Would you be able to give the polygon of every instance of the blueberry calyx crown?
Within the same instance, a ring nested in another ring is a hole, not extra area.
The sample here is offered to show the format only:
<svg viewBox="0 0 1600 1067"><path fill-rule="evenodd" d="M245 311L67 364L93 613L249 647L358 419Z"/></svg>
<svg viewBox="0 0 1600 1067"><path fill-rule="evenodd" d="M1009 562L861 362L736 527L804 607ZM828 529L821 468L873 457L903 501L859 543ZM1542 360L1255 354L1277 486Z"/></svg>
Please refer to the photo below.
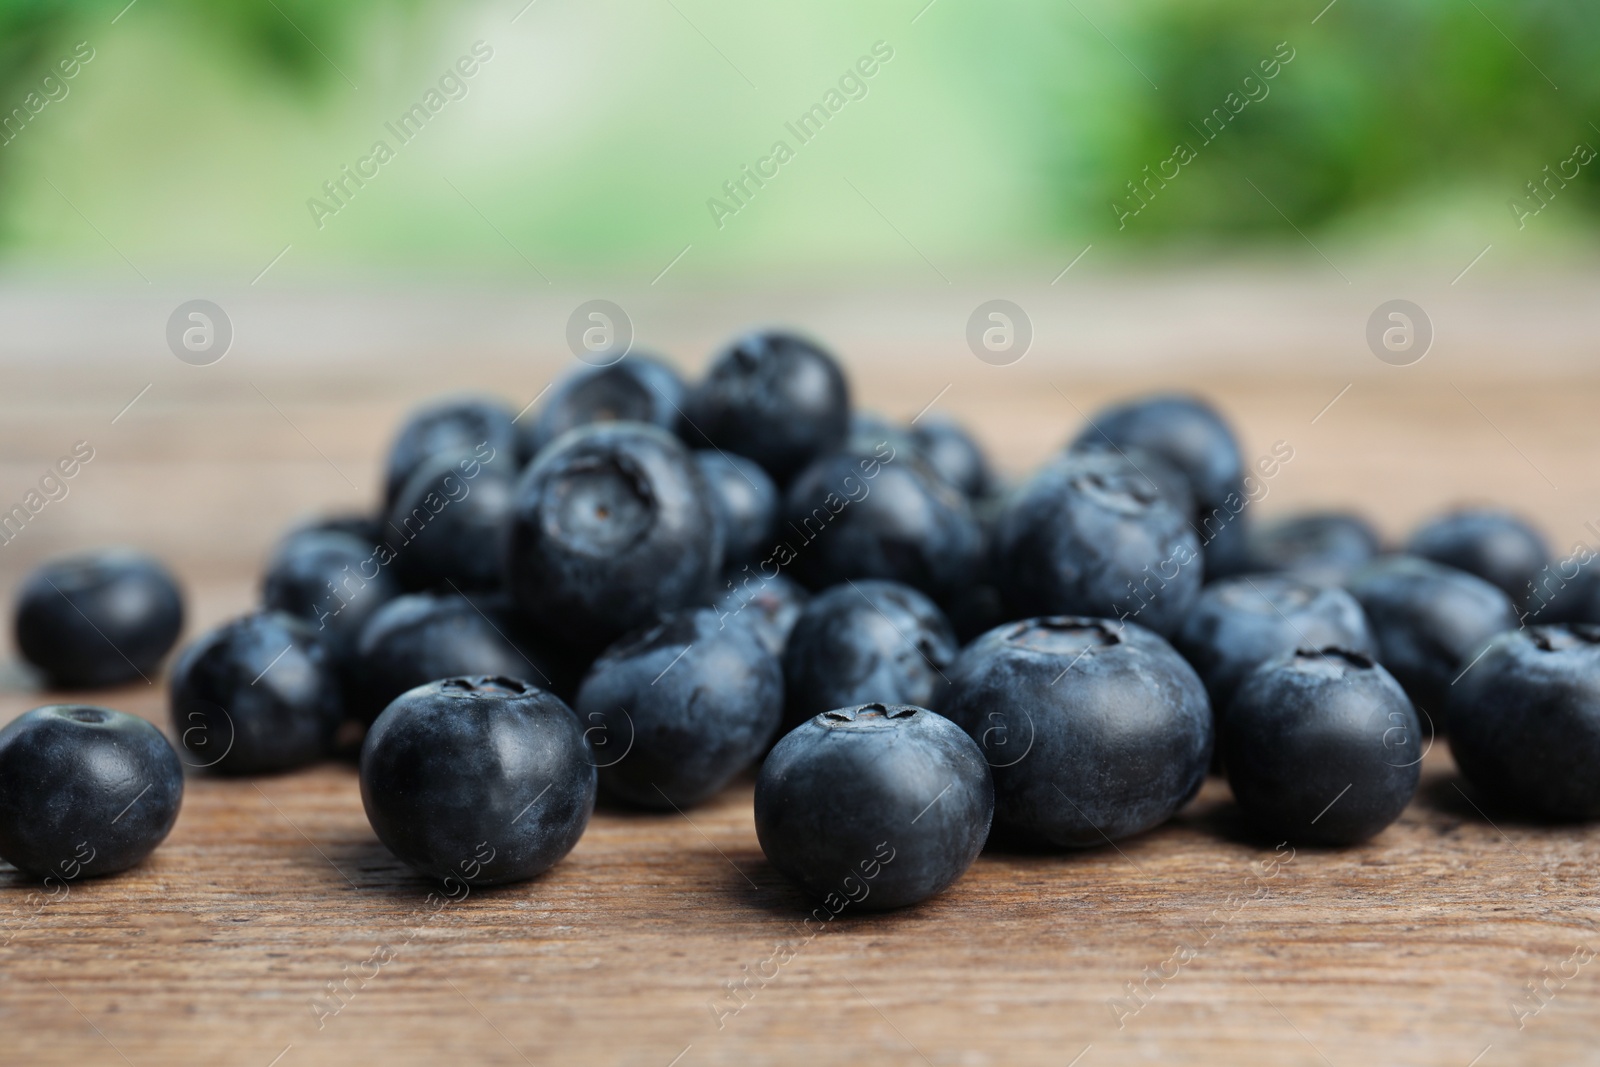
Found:
<svg viewBox="0 0 1600 1067"><path fill-rule="evenodd" d="M1297 648L1293 655L1296 660L1306 660L1319 661L1340 660L1357 669L1369 670L1375 667L1376 661L1366 654L1353 650L1336 646L1325 646L1321 648Z"/></svg>
<svg viewBox="0 0 1600 1067"><path fill-rule="evenodd" d="M1593 645L1600 645L1600 626L1589 624L1567 624L1567 625L1536 627L1530 633L1530 640L1540 651L1551 652L1567 651Z"/></svg>
<svg viewBox="0 0 1600 1067"><path fill-rule="evenodd" d="M453 678L442 681L438 686L441 693L462 695L482 693L500 695L525 696L534 691L532 687L522 681L501 676L489 676L485 675Z"/></svg>
<svg viewBox="0 0 1600 1067"><path fill-rule="evenodd" d="M1079 616L1049 616L1018 621L1005 635L1005 642L1041 652L1072 655L1083 654L1097 648L1113 647L1125 641L1121 626L1108 620Z"/></svg>
<svg viewBox="0 0 1600 1067"><path fill-rule="evenodd" d="M822 713L818 718L827 727L874 726L885 725L894 720L902 720L914 716L920 709L911 705L889 705L881 703L870 703L861 706L837 709Z"/></svg>
<svg viewBox="0 0 1600 1067"><path fill-rule="evenodd" d="M1159 490L1145 478L1092 470L1072 476L1072 484L1097 503L1109 509L1127 514L1134 514L1145 511L1162 499Z"/></svg>
<svg viewBox="0 0 1600 1067"><path fill-rule="evenodd" d="M87 705L59 705L49 710L54 717L96 726L111 721L112 713L105 709Z"/></svg>

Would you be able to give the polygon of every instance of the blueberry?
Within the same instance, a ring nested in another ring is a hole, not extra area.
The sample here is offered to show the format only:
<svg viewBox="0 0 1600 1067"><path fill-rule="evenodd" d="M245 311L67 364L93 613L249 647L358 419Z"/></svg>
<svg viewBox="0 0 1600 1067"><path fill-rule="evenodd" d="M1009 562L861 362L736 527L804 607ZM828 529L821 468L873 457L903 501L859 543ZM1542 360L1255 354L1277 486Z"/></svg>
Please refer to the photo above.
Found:
<svg viewBox="0 0 1600 1067"><path fill-rule="evenodd" d="M1381 540L1376 530L1365 519L1353 513L1333 511L1304 513L1255 526L1250 531L1248 549L1252 570L1273 572L1284 571L1323 584L1340 584L1356 568L1372 560L1381 550Z"/></svg>
<svg viewBox="0 0 1600 1067"><path fill-rule="evenodd" d="M359 695L352 712L369 722L400 694L432 681L455 676L486 674L518 678L563 696L569 693L572 671L554 654L549 642L538 637L504 597L469 598L458 594L409 594L392 600L375 613L363 629L357 645L355 674L359 682Z"/></svg>
<svg viewBox="0 0 1600 1067"><path fill-rule="evenodd" d="M354 536L364 544L376 546L385 540L383 520L380 516L349 512L316 517L299 523L283 536L279 543L278 553L285 551L291 541L301 536L324 533L338 533Z"/></svg>
<svg viewBox="0 0 1600 1067"><path fill-rule="evenodd" d="M802 583L816 590L850 579L873 578L892 580L913 586L938 599L947 599L968 584L981 562L984 548L982 533L966 499L917 458L884 445L878 452L840 451L816 461L794 480L785 501L784 545L793 550L793 572Z"/></svg>
<svg viewBox="0 0 1600 1067"><path fill-rule="evenodd" d="M31 877L54 877L59 883L122 871L143 860L167 837L177 817L183 794L182 765L162 733L143 718L87 705L52 705L28 711L0 730L0 857Z"/></svg>
<svg viewBox="0 0 1600 1067"><path fill-rule="evenodd" d="M687 807L713 796L764 751L778 727L782 715L783 679L780 663L748 626L724 626L712 608L674 612L652 627L621 639L593 664L578 691L575 707L600 763L600 784L608 793L630 803L651 808Z"/></svg>
<svg viewBox="0 0 1600 1067"><path fill-rule="evenodd" d="M264 575L262 601L265 609L286 612L310 623L341 664L352 659L361 629L376 610L402 592L385 551L351 534L331 531L302 531L283 541Z"/></svg>
<svg viewBox="0 0 1600 1067"><path fill-rule="evenodd" d="M458 591L491 590L503 587L504 579L500 551L505 525L509 517L517 473L514 456L510 452L437 455L422 462L397 494L388 516L386 531L400 579L411 589L453 588Z"/></svg>
<svg viewBox="0 0 1600 1067"><path fill-rule="evenodd" d="M918 419L911 432L912 442L927 464L945 481L967 496L973 498L985 496L993 490L995 480L987 458L975 439L958 423L946 417L929 414Z"/></svg>
<svg viewBox="0 0 1600 1067"><path fill-rule="evenodd" d="M1493 635L1518 626L1516 611L1504 593L1490 583L1459 570L1415 557L1401 555L1382 557L1352 573L1346 587L1361 605L1377 642L1378 660L1401 684L1421 715L1438 729L1452 683Z"/></svg>
<svg viewBox="0 0 1600 1067"><path fill-rule="evenodd" d="M516 487L505 557L510 590L520 607L542 627L568 635L573 642L597 651L625 633L653 622L662 613L703 604L721 567L722 550L715 507L697 466L681 443L659 429L641 424L618 422L581 427L551 443L525 471Z"/></svg>
<svg viewBox="0 0 1600 1067"><path fill-rule="evenodd" d="M437 878L485 886L533 878L567 855L582 835L595 806L596 778L593 756L575 715L557 696L518 680L489 675L437 680L399 695L376 720L363 743L360 770L361 794L369 822L382 843L412 868Z"/></svg>
<svg viewBox="0 0 1600 1067"><path fill-rule="evenodd" d="M1199 540L1185 517L1127 460L1111 453L1076 453L1055 459L1008 501L995 533L995 579L1012 617L1067 614L1134 619L1161 634L1173 634L1191 608L1201 588L1203 567Z"/></svg>
<svg viewBox="0 0 1600 1067"><path fill-rule="evenodd" d="M726 565L730 568L760 559L771 549L778 515L779 498L776 486L762 468L750 460L724 452L709 450L694 452L694 458L709 489L723 532Z"/></svg>
<svg viewBox="0 0 1600 1067"><path fill-rule="evenodd" d="M183 601L175 579L159 561L127 549L108 549L53 561L38 568L25 579L17 596L14 637L22 657L43 671L54 688L101 688L141 679L148 681L176 640L183 623Z"/></svg>
<svg viewBox="0 0 1600 1067"><path fill-rule="evenodd" d="M1539 576L1524 606L1523 622L1527 624L1580 623L1600 623L1600 564L1591 550L1581 544L1573 555L1554 562Z"/></svg>
<svg viewBox="0 0 1600 1067"><path fill-rule="evenodd" d="M1119 446L1101 437L1085 437L1072 443L1069 450L1070 454L1111 454L1126 461L1183 516L1193 515L1196 509L1194 492L1186 475L1163 456L1134 445Z"/></svg>
<svg viewBox="0 0 1600 1067"><path fill-rule="evenodd" d="M796 728L780 741L762 766L755 792L755 821L761 848L775 868L819 899L833 914L848 908L880 910L910 905L934 896L954 883L976 859L986 841L996 803L990 773L977 746L955 724L925 709L901 704L874 703L824 712Z"/></svg>
<svg viewBox="0 0 1600 1067"><path fill-rule="evenodd" d="M1323 587L1288 575L1256 575L1225 579L1206 586L1173 642L1205 682L1213 708L1220 722L1238 685L1260 664L1298 648L1339 647L1374 656L1377 646L1359 603L1344 589Z"/></svg>
<svg viewBox="0 0 1600 1067"><path fill-rule="evenodd" d="M1463 774L1478 788L1526 812L1557 820L1600 820L1600 664L1600 626L1575 624L1560 626L1539 626L1500 634L1490 642L1485 653L1452 690L1448 713L1451 751Z"/></svg>
<svg viewBox="0 0 1600 1067"><path fill-rule="evenodd" d="M845 376L834 358L814 342L784 331L762 331L742 336L714 360L704 380L690 392L690 439L697 447L714 446L755 460L782 486L821 454L843 446L850 428L850 396Z"/></svg>
<svg viewBox="0 0 1600 1067"><path fill-rule="evenodd" d="M786 690L784 720L786 731L826 711L873 702L927 706L947 683L944 673L959 651L948 620L931 600L910 587L887 581L864 580L835 586L810 599L791 632L782 663Z"/></svg>
<svg viewBox="0 0 1600 1067"><path fill-rule="evenodd" d="M328 754L344 714L337 672L330 650L308 624L286 613L273 611L242 616L203 635L185 649L174 666L169 686L173 727L189 756L185 762L232 775L280 771L309 764Z"/></svg>
<svg viewBox="0 0 1600 1067"><path fill-rule="evenodd" d="M1240 687L1219 726L1219 747L1232 791L1245 814L1272 835L1310 844L1347 845L1367 839L1397 820L1417 789L1423 752L1421 725L1405 692L1390 673L1360 652L1331 648L1320 650L1302 649L1280 656L1259 667Z"/></svg>
<svg viewBox="0 0 1600 1067"><path fill-rule="evenodd" d="M876 412L855 409L851 412L848 437L844 446L845 450L857 450L871 453L883 448L885 453L891 450L897 453L915 453L926 462L919 445L910 427L903 426Z"/></svg>
<svg viewBox="0 0 1600 1067"><path fill-rule="evenodd" d="M723 623L749 625L768 650L781 659L793 628L811 595L799 584L779 574L768 577L745 570L728 575L725 591L717 598L714 607Z"/></svg>
<svg viewBox="0 0 1600 1067"><path fill-rule="evenodd" d="M1535 583L1550 563L1550 550L1543 536L1529 524L1509 512L1491 508L1475 508L1455 511L1428 522L1413 533L1406 547L1407 552L1475 575L1497 586L1519 605L1530 599Z"/></svg>
<svg viewBox="0 0 1600 1067"><path fill-rule="evenodd" d="M521 437L522 459L530 462L541 448L571 429L598 422L625 421L648 423L669 432L679 432L687 387L677 371L657 358L632 352L626 358L610 366L581 368L558 382L534 419L525 422Z"/></svg>
<svg viewBox="0 0 1600 1067"><path fill-rule="evenodd" d="M962 727L981 746L995 776L996 822L1023 837L1071 847L1094 846L1144 831L1167 820L1197 793L1210 763L1213 743L1212 717L1203 684L1190 666L1159 636L1137 625L1083 617L1056 616L1018 621L993 629L963 650L948 673L951 685L942 688L934 707Z"/></svg>
<svg viewBox="0 0 1600 1067"><path fill-rule="evenodd" d="M475 454L481 461L485 454L514 456L517 449L517 433L511 409L495 397L458 396L437 400L416 409L408 415L390 449L386 464L384 501L386 509L422 463L436 456L460 457Z"/></svg>

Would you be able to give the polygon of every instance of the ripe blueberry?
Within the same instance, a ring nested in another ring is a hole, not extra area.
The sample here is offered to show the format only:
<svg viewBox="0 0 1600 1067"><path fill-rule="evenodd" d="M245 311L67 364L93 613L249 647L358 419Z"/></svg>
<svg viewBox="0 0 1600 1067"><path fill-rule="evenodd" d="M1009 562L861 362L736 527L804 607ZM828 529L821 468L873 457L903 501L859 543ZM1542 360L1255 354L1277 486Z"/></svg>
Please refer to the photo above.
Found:
<svg viewBox="0 0 1600 1067"><path fill-rule="evenodd" d="M491 453L486 450L480 453L436 455L421 462L395 497L386 524L387 541L394 554L395 568L408 589L453 588L459 591L498 589L505 584L500 551L518 472L512 452Z"/></svg>
<svg viewBox="0 0 1600 1067"><path fill-rule="evenodd" d="M320 635L342 666L353 657L357 640L364 624L381 606L400 594L401 586L377 548L354 535L335 531L306 531L293 535L281 543L263 578L262 602L265 609L285 612L307 621Z"/></svg>
<svg viewBox="0 0 1600 1067"><path fill-rule="evenodd" d="M816 897L834 914L846 909L879 910L912 905L944 890L963 874L979 854L987 838L995 803L990 773L977 746L955 724L927 710L907 705L873 703L826 712L802 724L779 741L763 765L755 791L755 824L762 849L775 868Z"/></svg>
<svg viewBox="0 0 1600 1067"><path fill-rule="evenodd" d="M778 573L770 577L750 574L747 569L727 575L727 587L713 605L724 624L744 624L752 627L758 638L776 657L782 658L792 630L810 597L809 592L795 582Z"/></svg>
<svg viewBox="0 0 1600 1067"><path fill-rule="evenodd" d="M930 413L920 418L911 430L911 442L927 464L946 482L970 498L978 498L989 494L994 488L995 480L988 461L981 447L966 429L954 420Z"/></svg>
<svg viewBox="0 0 1600 1067"><path fill-rule="evenodd" d="M425 875L477 885L494 885L531 878L545 871L570 851L584 831L595 805L596 775L593 758L576 716L558 697L509 677L476 676L437 680L398 696L375 721L362 746L360 775L363 804L374 833L400 859Z"/></svg>
<svg viewBox="0 0 1600 1067"><path fill-rule="evenodd" d="M947 683L944 672L955 659L958 648L948 620L933 602L916 590L890 581L864 580L835 586L813 597L806 605L789 636L782 665L785 683L784 726L787 731L826 711L869 703L928 705Z"/></svg>
<svg viewBox="0 0 1600 1067"><path fill-rule="evenodd" d="M742 336L715 358L704 380L691 390L687 439L699 447L714 446L755 460L782 486L818 456L843 445L849 432L850 398L846 378L834 358L814 342L784 331L761 331Z"/></svg>
<svg viewBox="0 0 1600 1067"><path fill-rule="evenodd" d="M742 564L756 562L772 550L779 503L777 489L765 471L753 461L725 452L707 450L694 452L694 459L704 477L717 513L723 536L726 566L731 569Z"/></svg>
<svg viewBox="0 0 1600 1067"><path fill-rule="evenodd" d="M557 383L535 418L523 424L521 447L523 462L530 461L544 446L571 429L597 422L626 421L647 423L669 432L679 432L687 386L676 370L656 357L632 352L622 360L609 366L580 368Z"/></svg>
<svg viewBox="0 0 1600 1067"><path fill-rule="evenodd" d="M1140 626L1100 619L1058 616L1017 621L995 628L964 649L948 673L951 684L940 691L934 707L962 727L979 744L994 772L997 822L1026 837L1071 847L1089 847L1135 834L1164 822L1195 795L1205 777L1213 746L1212 718L1203 684L1192 668L1162 638Z"/></svg>
<svg viewBox="0 0 1600 1067"><path fill-rule="evenodd" d="M285 613L273 611L242 616L203 635L183 651L173 669L169 685L173 726L193 766L212 768L221 773L246 774L286 770L313 762L327 754L343 717L339 681L330 650L307 623Z"/></svg>
<svg viewBox="0 0 1600 1067"><path fill-rule="evenodd" d="M844 450L819 459L796 478L787 493L785 507L786 527L804 542L787 541L798 550L793 569L800 582L819 590L848 579L875 578L903 582L941 600L950 597L967 585L980 564L984 545L981 531L965 497L941 479L913 453L898 452L884 444L875 452Z"/></svg>
<svg viewBox="0 0 1600 1067"><path fill-rule="evenodd" d="M1269 832L1299 843L1349 845L1370 838L1398 818L1416 791L1423 752L1421 726L1409 699L1393 676L1369 657L1351 650L1297 650L1264 663L1242 683L1219 726L1220 753L1234 796L1246 815Z"/></svg>
<svg viewBox="0 0 1600 1067"><path fill-rule="evenodd" d="M779 662L748 626L723 625L712 608L674 612L652 627L623 638L594 662L578 691L575 708L600 764L599 783L609 794L634 804L655 809L694 805L714 795L764 751L776 731L782 715L783 679Z"/></svg>
<svg viewBox="0 0 1600 1067"><path fill-rule="evenodd" d="M28 711L0 730L0 857L32 877L53 877L60 882L117 872L139 863L165 839L177 818L183 792L182 767L175 752L160 731L142 718L102 708L82 705L52 705Z"/></svg>
<svg viewBox="0 0 1600 1067"><path fill-rule="evenodd" d="M1424 524L1413 533L1405 549L1409 553L1474 574L1498 587L1521 606L1528 600L1535 582L1550 563L1550 552L1544 537L1529 524L1506 510L1494 508L1470 508L1451 512Z"/></svg>
<svg viewBox="0 0 1600 1067"><path fill-rule="evenodd" d="M595 651L666 612L702 604L720 571L722 549L716 511L705 482L686 448L667 433L644 424L618 422L579 427L550 444L524 472L516 488L505 551L507 578L513 598L535 623Z"/></svg>
<svg viewBox="0 0 1600 1067"><path fill-rule="evenodd" d="M1252 527L1248 547L1252 570L1273 572L1284 571L1323 584L1339 584L1356 568L1372 560L1380 552L1381 544L1377 531L1360 515L1344 512L1308 512Z"/></svg>
<svg viewBox="0 0 1600 1067"><path fill-rule="evenodd" d="M1203 565L1198 538L1185 517L1128 460L1110 453L1075 453L1056 459L1011 498L1000 518L995 536L995 581L1012 616L1063 614L1132 619L1161 634L1174 633L1192 606L1201 586Z"/></svg>
<svg viewBox="0 0 1600 1067"><path fill-rule="evenodd" d="M1361 605L1377 642L1378 660L1398 680L1417 709L1434 728L1440 727L1449 691L1454 681L1493 635L1518 626L1518 617L1509 599L1499 588L1468 573L1414 556L1384 556L1352 573L1346 587Z"/></svg>
<svg viewBox="0 0 1600 1067"><path fill-rule="evenodd" d="M1558 820L1600 820L1600 638L1600 626L1575 624L1560 626L1540 626L1500 634L1490 642L1483 656L1453 688L1448 713L1451 752L1464 775L1477 787L1535 815Z"/></svg>
<svg viewBox="0 0 1600 1067"><path fill-rule="evenodd" d="M14 633L21 656L44 672L51 685L58 688L97 688L117 685L153 674L176 640L183 623L183 601L175 579L161 563L150 557L125 549L109 549L61 559L43 565L26 578L17 596Z"/></svg>
<svg viewBox="0 0 1600 1067"><path fill-rule="evenodd" d="M511 410L496 397L458 396L433 401L414 410L408 415L390 448L385 469L385 508L392 504L406 482L425 461L436 456L462 457L482 448L495 455L515 456L517 445L517 433Z"/></svg>

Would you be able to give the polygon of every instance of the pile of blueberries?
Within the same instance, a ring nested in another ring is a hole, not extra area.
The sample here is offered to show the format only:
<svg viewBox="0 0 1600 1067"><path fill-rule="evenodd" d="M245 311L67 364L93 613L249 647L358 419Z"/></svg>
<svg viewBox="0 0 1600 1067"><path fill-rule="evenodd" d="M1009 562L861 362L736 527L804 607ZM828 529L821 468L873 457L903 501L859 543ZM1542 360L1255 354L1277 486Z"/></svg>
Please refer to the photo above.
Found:
<svg viewBox="0 0 1600 1067"><path fill-rule="evenodd" d="M487 885L535 877L575 846L601 792L623 808L685 811L758 764L754 819L771 864L814 895L881 909L919 902L951 885L995 836L1028 847L1093 848L1161 825L1194 797L1208 773L1225 773L1240 808L1269 838L1335 846L1365 840L1395 821L1413 796L1431 736L1445 736L1465 777L1503 804L1551 821L1600 817L1600 568L1554 559L1536 530L1502 510L1460 510L1425 524L1397 554L1357 515L1313 512L1257 526L1245 503L1283 451L1248 465L1227 423L1201 400L1168 394L1106 408L1029 480L1003 487L972 437L934 414L900 425L855 412L838 362L811 339L769 330L736 339L692 385L664 362L638 354L567 376L526 422L495 398L450 397L411 413L389 451L378 513L325 519L289 532L266 567L260 608L197 638L170 669L171 720L183 757L144 719L81 704L41 707L0 730L0 856L31 875L114 872L139 861L165 837L178 814L185 764L225 775L268 774L359 749L361 795L374 832L402 861L433 877ZM23 585L15 619L18 647L59 688L115 685L155 673L183 626L179 588L159 562L123 550L47 564Z"/></svg>

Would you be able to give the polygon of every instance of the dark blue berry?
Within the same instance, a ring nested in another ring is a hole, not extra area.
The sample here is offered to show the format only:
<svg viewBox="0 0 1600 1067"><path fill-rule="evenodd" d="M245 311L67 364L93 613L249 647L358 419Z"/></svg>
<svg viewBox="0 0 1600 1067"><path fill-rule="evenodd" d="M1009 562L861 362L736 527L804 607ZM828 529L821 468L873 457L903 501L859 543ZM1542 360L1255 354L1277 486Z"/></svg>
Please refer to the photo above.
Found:
<svg viewBox="0 0 1600 1067"><path fill-rule="evenodd" d="M1475 575L1498 587L1520 606L1530 598L1536 582L1550 562L1550 550L1543 536L1528 523L1507 511L1494 508L1471 508L1451 512L1424 524L1413 533L1405 548L1407 552Z"/></svg>
<svg viewBox="0 0 1600 1067"><path fill-rule="evenodd" d="M400 594L401 588L383 550L349 533L330 531L308 531L295 534L281 543L263 578L262 603L267 610L282 611L307 621L318 633L342 665L352 658L363 625L380 607Z"/></svg>
<svg viewBox="0 0 1600 1067"><path fill-rule="evenodd" d="M598 422L625 421L648 423L669 432L679 432L686 394L686 385L676 370L655 357L632 352L617 363L602 367L586 367L575 371L557 383L535 417L522 422L521 443L523 461L530 461L544 446L571 429Z"/></svg>
<svg viewBox="0 0 1600 1067"><path fill-rule="evenodd" d="M360 773L362 799L374 833L398 858L425 875L475 885L492 885L532 878L569 853L584 831L594 807L596 787L595 761L576 717L558 697L518 680L487 675L435 681L402 694L375 721L363 744Z"/></svg>
<svg viewBox="0 0 1600 1067"><path fill-rule="evenodd" d="M185 648L171 672L170 697L173 726L191 766L211 768L221 773L246 774L285 770L315 762L327 754L344 715L339 680L332 654L308 624L286 613L273 611L248 614L210 631Z"/></svg>
<svg viewBox="0 0 1600 1067"><path fill-rule="evenodd" d="M973 498L985 496L993 490L995 481L989 462L976 440L958 422L943 416L928 413L917 420L911 431L912 443L925 461L941 478L967 496Z"/></svg>
<svg viewBox="0 0 1600 1067"><path fill-rule="evenodd" d="M1188 479L1197 506L1197 517L1227 506L1229 496L1243 496L1245 469L1242 454L1232 430L1218 412L1204 401L1191 396L1163 394L1126 401L1098 411L1078 436L1074 444L1108 443L1125 449L1131 446L1145 450L1167 461Z"/></svg>
<svg viewBox="0 0 1600 1067"><path fill-rule="evenodd" d="M1423 753L1421 725L1403 689L1389 672L1361 653L1331 648L1322 650L1302 649L1274 659L1258 668L1242 683L1219 726L1219 748L1232 790L1243 811L1266 832L1298 843L1351 845L1375 835L1398 818L1416 791Z"/></svg>
<svg viewBox="0 0 1600 1067"><path fill-rule="evenodd" d="M433 456L419 465L395 498L386 522L386 541L395 555L395 569L403 583L410 589L446 588L461 591L498 589L504 585L501 546L518 476L514 454L483 449L475 453Z"/></svg>
<svg viewBox="0 0 1600 1067"><path fill-rule="evenodd" d="M947 684L945 673L959 650L948 620L933 602L915 590L891 581L865 580L837 585L813 597L806 605L789 636L783 660L785 686L784 723L787 731L825 711L871 703L928 705Z"/></svg>
<svg viewBox="0 0 1600 1067"><path fill-rule="evenodd" d="M723 535L726 567L732 568L761 559L774 547L774 535L778 516L779 496L775 485L763 469L751 460L724 452L709 450L694 452L694 458L705 480L717 512Z"/></svg>
<svg viewBox="0 0 1600 1067"><path fill-rule="evenodd" d="M688 450L667 433L642 423L593 424L570 432L541 452L517 484L508 531L505 560L510 590L518 605L539 625L595 651L666 612L703 604L721 567L722 548L716 510L704 481Z"/></svg>
<svg viewBox="0 0 1600 1067"><path fill-rule="evenodd" d="M108 549L53 561L38 568L24 580L17 597L14 634L21 656L44 672L51 685L58 688L101 688L140 679L148 681L176 640L183 624L183 601L175 579L161 563L151 557L125 549Z"/></svg>
<svg viewBox="0 0 1600 1067"><path fill-rule="evenodd" d="M1159 636L1137 625L1080 617L1046 617L1008 623L991 631L964 649L948 672L951 685L942 688L935 705L977 741L994 772L997 822L1022 837L1072 847L1091 847L1144 831L1167 820L1197 793L1210 763L1213 741L1212 717L1203 684L1190 666Z"/></svg>
<svg viewBox="0 0 1600 1067"><path fill-rule="evenodd" d="M816 590L850 579L877 578L902 582L939 599L948 598L969 584L983 557L983 535L966 499L914 456L882 445L878 452L840 451L819 459L795 479L786 496L784 528L779 531L796 553L792 568L799 581Z"/></svg>
<svg viewBox="0 0 1600 1067"><path fill-rule="evenodd" d="M653 808L687 807L713 796L764 751L777 730L782 715L783 679L779 662L748 626L724 624L712 608L678 612L612 646L592 665L578 692L574 707L595 748L601 785L608 793L633 804Z"/></svg>
<svg viewBox="0 0 1600 1067"><path fill-rule="evenodd" d="M142 718L102 708L82 705L52 705L28 711L0 730L0 857L32 877L52 878L59 883L121 871L143 860L167 837L177 817L183 793L183 772L178 757L160 731Z"/></svg>
<svg viewBox="0 0 1600 1067"><path fill-rule="evenodd" d="M392 600L372 616L361 633L356 652L357 701L351 711L369 723L391 701L407 690L442 678L483 674L514 677L561 695L569 694L575 673L568 657L560 656L521 619L505 597L469 597L453 594L409 594Z"/></svg>
<svg viewBox="0 0 1600 1067"><path fill-rule="evenodd" d="M919 903L951 886L976 859L986 841L995 805L990 773L977 746L955 724L925 709L904 705L873 703L830 711L807 721L781 739L763 765L755 791L755 820L760 845L772 865L836 914L846 909L879 910Z"/></svg>
<svg viewBox="0 0 1600 1067"><path fill-rule="evenodd" d="M1056 459L1010 499L997 525L994 553L995 579L1011 616L1066 614L1132 619L1160 634L1173 634L1191 608L1201 588L1203 564L1199 541L1192 527L1147 477L1119 455L1079 452Z"/></svg>
<svg viewBox="0 0 1600 1067"><path fill-rule="evenodd" d="M1600 626L1573 624L1506 632L1492 639L1483 655L1452 689L1448 715L1451 752L1463 773L1476 787L1524 812L1555 820L1600 820L1600 654Z"/></svg>
<svg viewBox="0 0 1600 1067"><path fill-rule="evenodd" d="M832 356L812 341L780 330L746 334L715 358L704 380L691 390L687 439L696 447L715 447L754 459L782 486L817 457L844 445L850 425L850 395L844 374Z"/></svg>
<svg viewBox="0 0 1600 1067"><path fill-rule="evenodd" d="M1309 512L1261 524L1251 528L1248 547L1252 569L1257 571L1286 572L1323 584L1339 584L1356 568L1372 560L1381 551L1381 540L1376 530L1361 516L1345 512Z"/></svg>
<svg viewBox="0 0 1600 1067"><path fill-rule="evenodd" d="M740 624L750 626L768 650L781 659L793 628L810 597L810 593L797 583L777 573L769 577L746 569L726 575L725 589L713 604L724 624Z"/></svg>
<svg viewBox="0 0 1600 1067"><path fill-rule="evenodd" d="M384 502L386 511L410 478L425 461L438 456L461 458L483 447L496 455L515 456L517 448L517 434L512 410L496 397L460 396L436 400L414 410L408 415L391 447L386 461Z"/></svg>
<svg viewBox="0 0 1600 1067"><path fill-rule="evenodd" d="M1238 685L1260 664L1298 648L1339 647L1374 656L1377 647L1359 603L1344 589L1323 587L1288 575L1255 575L1225 579L1206 586L1173 642L1195 668L1206 685L1213 709L1220 722Z"/></svg>
<svg viewBox="0 0 1600 1067"><path fill-rule="evenodd" d="M1493 635L1518 626L1518 617L1508 597L1496 586L1465 572L1413 556L1385 556L1353 572L1346 587L1361 605L1377 642L1378 660L1399 681L1426 723L1439 728L1451 685Z"/></svg>

